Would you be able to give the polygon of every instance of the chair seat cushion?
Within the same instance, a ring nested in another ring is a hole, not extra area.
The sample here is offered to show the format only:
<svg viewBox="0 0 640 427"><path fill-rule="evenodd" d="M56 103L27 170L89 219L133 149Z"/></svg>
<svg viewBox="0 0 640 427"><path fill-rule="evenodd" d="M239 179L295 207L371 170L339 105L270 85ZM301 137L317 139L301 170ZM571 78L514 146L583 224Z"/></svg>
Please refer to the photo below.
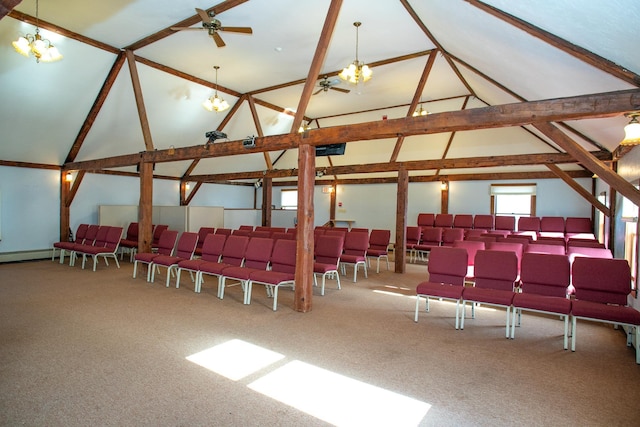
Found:
<svg viewBox="0 0 640 427"><path fill-rule="evenodd" d="M527 293L515 293L513 300L513 306L519 308L537 310L554 313L564 314L566 315L571 312L571 300L563 297L549 296Z"/></svg>
<svg viewBox="0 0 640 427"><path fill-rule="evenodd" d="M199 271L204 272L202 273L217 275L221 275L224 269L233 266L227 263L207 262L203 262L199 267Z"/></svg>
<svg viewBox="0 0 640 427"><path fill-rule="evenodd" d="M158 255L157 257L153 259L153 263L158 265L167 266L176 265L181 261L185 259L183 258L174 256L164 255Z"/></svg>
<svg viewBox="0 0 640 427"><path fill-rule="evenodd" d="M76 249L76 252L82 253L90 255L94 255L113 252L113 249L111 249L104 247L98 247L85 245L81 248Z"/></svg>
<svg viewBox="0 0 640 427"><path fill-rule="evenodd" d="M275 285L281 283L281 282L292 281L296 278L294 273L288 273L271 271L261 270L256 270L250 273L250 279L257 282L271 284Z"/></svg>
<svg viewBox="0 0 640 427"><path fill-rule="evenodd" d="M57 242L52 245L56 248L68 250L73 250L75 243L73 242Z"/></svg>
<svg viewBox="0 0 640 427"><path fill-rule="evenodd" d="M204 261L200 259L193 259L191 260L183 260L178 262L178 267L182 269L188 270L195 271L199 270L200 265L205 262L206 261Z"/></svg>
<svg viewBox="0 0 640 427"><path fill-rule="evenodd" d="M640 312L631 307L627 306L610 305L601 303L579 300L574 300L572 303L572 316L581 317L608 321L636 325L640 325Z"/></svg>
<svg viewBox="0 0 640 427"><path fill-rule="evenodd" d="M332 264L322 263L315 262L314 265L313 269L314 273L324 273L322 274L332 271L337 271L337 266L336 264Z"/></svg>
<svg viewBox="0 0 640 427"><path fill-rule="evenodd" d="M378 257L384 255L388 255L388 251L383 249L368 249L367 252L367 256L370 257Z"/></svg>
<svg viewBox="0 0 640 427"><path fill-rule="evenodd" d="M152 262L155 257L160 256L156 253L150 253L146 252L144 253L138 253L136 254L134 259L141 262L148 263Z"/></svg>
<svg viewBox="0 0 640 427"><path fill-rule="evenodd" d="M455 285L432 282L426 282L419 283L416 289L416 295L422 295L452 299L457 300L462 297L464 287L460 285Z"/></svg>
<svg viewBox="0 0 640 427"><path fill-rule="evenodd" d="M483 288L470 287L463 290L463 300L506 306L511 306L514 295L514 292L512 291Z"/></svg>
<svg viewBox="0 0 640 427"><path fill-rule="evenodd" d="M138 246L138 241L123 239L121 239L119 245L122 247L127 247L129 248Z"/></svg>
<svg viewBox="0 0 640 427"><path fill-rule="evenodd" d="M364 256L360 255L353 255L343 254L340 259L340 262L343 263L351 264L362 263L366 262L366 260Z"/></svg>
<svg viewBox="0 0 640 427"><path fill-rule="evenodd" d="M262 271L257 269L247 267L231 266L233 267L228 267L224 269L222 273L225 277L234 279L243 280L247 280L250 278L250 274L254 271Z"/></svg>

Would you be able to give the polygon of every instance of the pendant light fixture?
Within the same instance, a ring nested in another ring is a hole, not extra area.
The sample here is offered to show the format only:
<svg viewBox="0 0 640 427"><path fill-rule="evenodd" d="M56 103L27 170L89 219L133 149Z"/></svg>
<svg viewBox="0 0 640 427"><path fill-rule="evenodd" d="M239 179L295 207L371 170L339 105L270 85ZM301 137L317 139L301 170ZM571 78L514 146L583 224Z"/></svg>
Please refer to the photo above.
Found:
<svg viewBox="0 0 640 427"><path fill-rule="evenodd" d="M218 97L218 70L220 67L216 65L214 68L216 73L215 82L215 91L214 95L203 102L203 106L206 110L211 111L220 112L225 110L229 108L229 104L223 99Z"/></svg>
<svg viewBox="0 0 640 427"><path fill-rule="evenodd" d="M338 76L342 79L350 83L356 84L356 85L360 82L365 82L369 80L372 76L372 70L366 65L358 59L358 30L361 25L361 22L354 22L353 24L356 28L356 56L355 60L340 72Z"/></svg>
<svg viewBox="0 0 640 427"><path fill-rule="evenodd" d="M631 113L627 113L626 116L631 119L629 123L624 127L625 133L625 137L620 143L620 145L624 145L631 146L640 144L640 122L638 122L638 117L640 117L640 111L636 111Z"/></svg>
<svg viewBox="0 0 640 427"><path fill-rule="evenodd" d="M18 40L11 42L17 52L26 57L29 57L31 53L36 58L36 62L52 62L62 59L62 56L56 47L47 39L43 39L40 34L39 25L39 1L36 0L36 26L35 35L27 34L18 38Z"/></svg>

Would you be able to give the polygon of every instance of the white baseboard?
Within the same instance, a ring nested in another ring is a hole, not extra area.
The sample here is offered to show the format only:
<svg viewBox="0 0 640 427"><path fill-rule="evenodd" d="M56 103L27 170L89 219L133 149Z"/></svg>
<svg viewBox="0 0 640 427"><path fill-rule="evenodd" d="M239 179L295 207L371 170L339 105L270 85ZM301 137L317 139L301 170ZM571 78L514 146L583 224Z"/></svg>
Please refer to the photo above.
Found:
<svg viewBox="0 0 640 427"><path fill-rule="evenodd" d="M46 259L50 259L52 254L52 249L43 249L39 250L34 250L26 251L12 252L0 253L0 263L11 262L24 261Z"/></svg>

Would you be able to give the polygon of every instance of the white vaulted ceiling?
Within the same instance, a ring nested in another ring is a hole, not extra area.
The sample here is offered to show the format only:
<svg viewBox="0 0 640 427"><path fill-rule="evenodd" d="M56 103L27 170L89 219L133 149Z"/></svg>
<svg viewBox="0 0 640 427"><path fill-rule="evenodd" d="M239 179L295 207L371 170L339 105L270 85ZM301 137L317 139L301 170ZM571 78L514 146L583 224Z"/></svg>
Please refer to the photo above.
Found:
<svg viewBox="0 0 640 427"><path fill-rule="evenodd" d="M640 12L634 0L591 1L559 0L504 1L424 0L344 0L320 73L333 75L355 59L355 21L362 21L359 33L359 59L369 64L382 61L386 64L373 67L373 79L356 87L343 82L337 86L351 91L347 94L332 90L313 95L304 113L313 127L325 127L405 117L432 49L440 49L421 96L425 110L440 112L517 102L635 89L639 85L625 81L479 8L486 4L634 73L640 73L640 57L637 53L637 28ZM205 143L205 132L218 128L229 111L214 114L203 109L200 103L213 94L214 65L219 65L219 95L233 106L242 94L254 94L260 127L265 136L289 133L294 118L281 112L297 108L331 2L327 0L252 0L221 2L234 5L216 16L224 26L251 26L254 35L220 32L227 46L219 49L205 31L179 31L133 51L154 149L188 147ZM195 8L209 9L218 3L205 0L116 0L96 2L81 0L40 0L39 19L80 36L69 38L43 28L41 32L65 55L61 62L39 63L16 54L10 43L20 35L34 32L34 26L17 19L23 14L35 17L35 0L22 0L11 14L0 18L0 161L63 166L120 50L195 15ZM441 159L451 138L446 158L561 152L559 148L530 126L460 132L406 137L397 161ZM129 67L126 60L73 161L82 161L141 152L145 147ZM621 116L568 122L572 138L589 150L616 150L627 120ZM396 144L396 138L349 143L345 155L330 157L334 166L389 162ZM253 154L200 160L192 175L265 170L267 166L263 154ZM242 103L223 129L231 141L258 134L247 100ZM182 178L191 164L190 160L158 164L155 174ZM276 169L297 168L296 150L269 152ZM164 67L211 83L207 86L165 71ZM329 159L318 158L317 166L329 166ZM406 55L411 58L400 61L388 61ZM132 173L136 167L118 168ZM415 20L406 6L415 11Z"/></svg>

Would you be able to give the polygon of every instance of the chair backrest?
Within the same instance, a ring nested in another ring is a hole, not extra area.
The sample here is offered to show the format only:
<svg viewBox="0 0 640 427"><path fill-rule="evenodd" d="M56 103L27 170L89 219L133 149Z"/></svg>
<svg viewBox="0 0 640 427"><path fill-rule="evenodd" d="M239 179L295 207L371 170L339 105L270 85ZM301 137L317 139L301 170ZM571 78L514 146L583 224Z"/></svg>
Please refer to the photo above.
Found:
<svg viewBox="0 0 640 427"><path fill-rule="evenodd" d="M110 226L102 225L103 226L99 226L95 239L92 245L96 247L105 247L108 233L110 228Z"/></svg>
<svg viewBox="0 0 640 427"><path fill-rule="evenodd" d="M429 275L429 281L439 283L443 283L455 285L463 285L467 273L468 261L468 255L466 249L462 248L446 247L434 247L431 251L429 257L428 269Z"/></svg>
<svg viewBox="0 0 640 427"><path fill-rule="evenodd" d="M368 236L369 234L369 229L367 228L358 227L354 227L348 232L362 232L367 233Z"/></svg>
<svg viewBox="0 0 640 427"><path fill-rule="evenodd" d="M452 246L454 241L460 241L464 239L464 228L444 228L442 236L442 246Z"/></svg>
<svg viewBox="0 0 640 427"><path fill-rule="evenodd" d="M469 214L457 214L454 216L453 227L456 228L469 229L473 228L473 215Z"/></svg>
<svg viewBox="0 0 640 427"><path fill-rule="evenodd" d="M623 305L627 305L627 297L631 290L631 276L628 261L621 259L583 258L575 258L572 267L572 283L575 288L575 298L579 300L584 300L602 303Z"/></svg>
<svg viewBox="0 0 640 427"><path fill-rule="evenodd" d="M227 236L223 234L208 234L205 238L202 248L202 254L201 258L203 261L214 262L219 262L222 252Z"/></svg>
<svg viewBox="0 0 640 427"><path fill-rule="evenodd" d="M295 240L296 236L295 234L286 232L274 232L271 236L272 240L284 239L291 240Z"/></svg>
<svg viewBox="0 0 640 427"><path fill-rule="evenodd" d="M152 246L156 246L159 245L160 238L162 234L166 229L167 231L169 227L170 226L162 224L158 224L160 225L155 225L153 228L152 238L153 238L152 242Z"/></svg>
<svg viewBox="0 0 640 427"><path fill-rule="evenodd" d="M542 217L540 221L540 232L553 232L564 233L565 229L565 221L564 217L551 216L549 217Z"/></svg>
<svg viewBox="0 0 640 427"><path fill-rule="evenodd" d="M495 217L494 228L496 230L501 230L514 231L515 227L515 216L505 216L501 215Z"/></svg>
<svg viewBox="0 0 640 427"><path fill-rule="evenodd" d="M366 252L368 248L368 243L369 239L367 234L355 232L356 233L348 232L345 238L343 253L349 255L366 256Z"/></svg>
<svg viewBox="0 0 640 427"><path fill-rule="evenodd" d="M547 243L535 242L530 243L524 250L525 253L540 253L549 254L564 255L566 254L565 247L561 245Z"/></svg>
<svg viewBox="0 0 640 427"><path fill-rule="evenodd" d="M245 251L250 239L248 236L243 236L229 235L226 240L222 253L222 262L232 265L236 266L240 266L244 258Z"/></svg>
<svg viewBox="0 0 640 427"><path fill-rule="evenodd" d="M272 238L252 237L249 241L246 248L244 256L244 266L249 268L260 269L266 269L269 263L274 244L274 240Z"/></svg>
<svg viewBox="0 0 640 427"><path fill-rule="evenodd" d="M253 231L254 230L254 226L250 225L241 225L239 228L239 230Z"/></svg>
<svg viewBox="0 0 640 427"><path fill-rule="evenodd" d="M378 229L372 229L372 230L369 236L369 248L377 250L385 250L388 248L390 241L390 234L391 236L390 230Z"/></svg>
<svg viewBox="0 0 640 427"><path fill-rule="evenodd" d="M217 228L215 232L217 234L223 234L228 236L232 234L232 230L227 228Z"/></svg>
<svg viewBox="0 0 640 427"><path fill-rule="evenodd" d="M458 248L463 248L467 251L468 257L468 265L473 266L475 261L475 257L476 253L480 250L485 250L485 242L481 241L467 240L463 240L461 241L453 241L453 247Z"/></svg>
<svg viewBox="0 0 640 427"><path fill-rule="evenodd" d="M422 230L421 244L437 246L440 246L443 240L443 229L440 227L427 227Z"/></svg>
<svg viewBox="0 0 640 427"><path fill-rule="evenodd" d="M492 242L486 245L486 249L494 251L502 251L513 252L516 256L517 263L517 267L519 269L523 253L523 247L522 243L514 242L498 241L500 242Z"/></svg>
<svg viewBox="0 0 640 427"><path fill-rule="evenodd" d="M449 228L453 227L453 221L454 217L453 214L445 214L441 213L436 215L434 222L434 226L437 227Z"/></svg>
<svg viewBox="0 0 640 427"><path fill-rule="evenodd" d="M315 261L319 263L326 264L337 265L343 250L344 241L338 236L326 235L326 234L318 237L317 243L315 249Z"/></svg>
<svg viewBox="0 0 640 427"><path fill-rule="evenodd" d="M249 236L254 232L247 229L236 229L231 232L231 235L245 236ZM222 234L225 235L227 234Z"/></svg>
<svg viewBox="0 0 640 427"><path fill-rule="evenodd" d="M435 218L435 214L433 213L419 213L418 216L417 221L417 225L421 227L432 227L434 226Z"/></svg>
<svg viewBox="0 0 640 427"><path fill-rule="evenodd" d="M497 242L512 243L517 243L521 244L524 252L527 247L533 240L530 235L526 235L510 234L510 235L497 239Z"/></svg>
<svg viewBox="0 0 640 427"><path fill-rule="evenodd" d="M82 243L89 227L89 224L87 224L83 223L78 226L76 230L76 233L74 237L74 241L77 242Z"/></svg>
<svg viewBox="0 0 640 427"><path fill-rule="evenodd" d="M592 239L583 239L569 238L567 241L567 247L584 247L601 248L605 248L605 245L596 240Z"/></svg>
<svg viewBox="0 0 640 427"><path fill-rule="evenodd" d="M417 244L420 242L422 231L421 232L421 227L417 226L407 226L406 229L405 235L406 239L406 243L408 246Z"/></svg>
<svg viewBox="0 0 640 427"><path fill-rule="evenodd" d="M198 233L192 232L183 232L180 237L177 244L176 252L176 256L185 259L190 259L192 258L196 248L198 240Z"/></svg>
<svg viewBox="0 0 640 427"><path fill-rule="evenodd" d="M532 231L537 233L540 229L540 217L528 217L522 216L524 217L519 217L518 222L518 231Z"/></svg>
<svg viewBox="0 0 640 427"><path fill-rule="evenodd" d="M199 231L198 232L198 242L196 247L198 248L202 248L206 237L208 234L212 234L216 232L214 227L200 227Z"/></svg>
<svg viewBox="0 0 640 427"><path fill-rule="evenodd" d="M82 244L87 245L91 245L95 239L97 234L100 227L101 226L93 224L88 226L87 230L84 237L81 241L77 239L76 238L76 242Z"/></svg>
<svg viewBox="0 0 640 427"><path fill-rule="evenodd" d="M571 279L571 267L568 256L564 255L536 253L525 253L522 259L520 276L522 284L521 288L523 292L551 296L566 297L567 291Z"/></svg>
<svg viewBox="0 0 640 427"><path fill-rule="evenodd" d="M565 233L593 233L593 227L591 219L587 217L567 217L565 221Z"/></svg>
<svg viewBox="0 0 640 427"><path fill-rule="evenodd" d="M138 239L139 231L139 223L137 222L131 222L128 226L127 228L126 235L125 239L127 240L134 241Z"/></svg>
<svg viewBox="0 0 640 427"><path fill-rule="evenodd" d="M260 229L261 230L256 229L255 231L249 233L249 237L254 238L270 238L272 233L268 229L264 228Z"/></svg>
<svg viewBox="0 0 640 427"><path fill-rule="evenodd" d="M577 258L582 257L592 258L611 259L614 257L610 249L602 248L589 247L571 246L567 247L567 254L572 262Z"/></svg>
<svg viewBox="0 0 640 427"><path fill-rule="evenodd" d="M297 242L294 240L286 240L282 239L275 242L271 258L271 270L276 272L291 273L295 273L296 265L296 254Z"/></svg>
<svg viewBox="0 0 640 427"><path fill-rule="evenodd" d="M123 227L111 226L108 231L106 237L105 244L105 248L111 251L115 251L119 244L122 237Z"/></svg>
<svg viewBox="0 0 640 427"><path fill-rule="evenodd" d="M176 242L178 235L178 231L166 229L162 233L159 239L157 246L158 253L161 255L172 255Z"/></svg>
<svg viewBox="0 0 640 427"><path fill-rule="evenodd" d="M494 216L489 214L478 214L474 216L473 225L473 229L479 229L490 230L494 229Z"/></svg>
<svg viewBox="0 0 640 427"><path fill-rule="evenodd" d="M511 251L493 250L479 250L476 254L474 262L475 287L482 288L513 291L515 282L518 276L518 259L515 252Z"/></svg>
<svg viewBox="0 0 640 427"><path fill-rule="evenodd" d="M330 229L326 231L325 231L324 235L329 235L336 236L340 237L343 241L343 243L346 238L347 232L343 230L339 230Z"/></svg>

